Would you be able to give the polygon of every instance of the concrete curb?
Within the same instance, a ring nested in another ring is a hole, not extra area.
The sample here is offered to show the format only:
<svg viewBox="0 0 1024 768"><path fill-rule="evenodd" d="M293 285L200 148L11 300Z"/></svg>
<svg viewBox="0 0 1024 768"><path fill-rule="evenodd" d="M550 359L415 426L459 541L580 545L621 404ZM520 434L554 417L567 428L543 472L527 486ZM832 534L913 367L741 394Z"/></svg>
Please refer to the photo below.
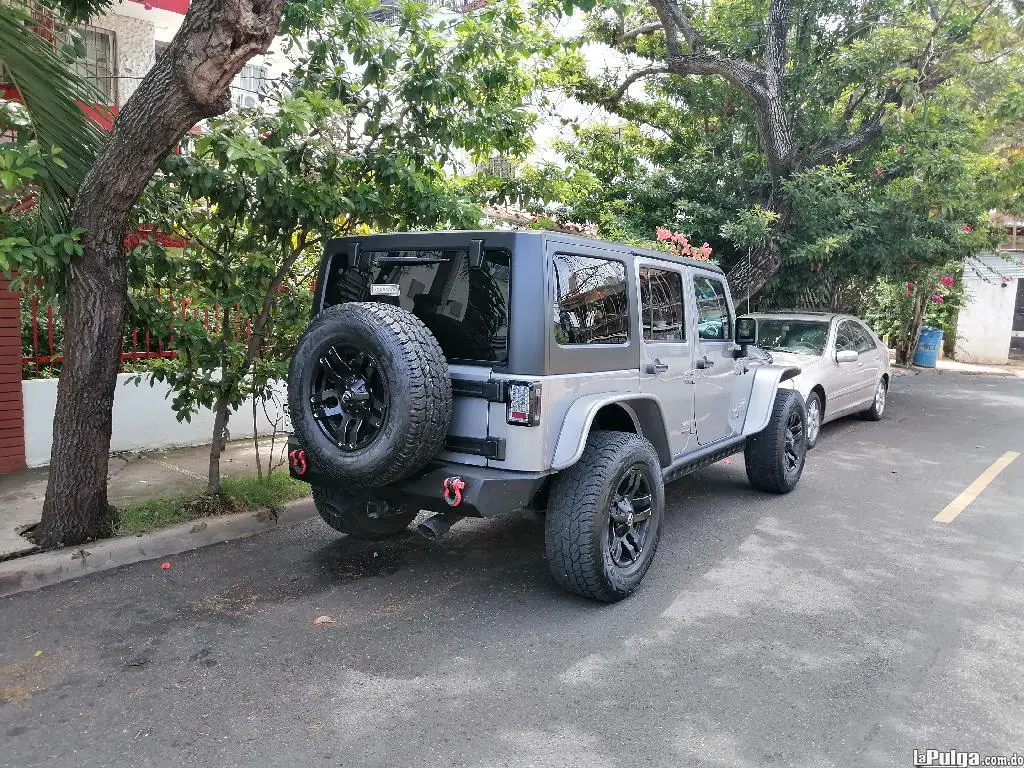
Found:
<svg viewBox="0 0 1024 768"><path fill-rule="evenodd" d="M276 511L266 509L201 519L169 527L152 533L104 540L79 547L30 555L0 562L0 597L43 587L125 565L168 556L218 543L244 538L275 529L279 526L302 522L315 516L316 512L310 497L288 503Z"/></svg>

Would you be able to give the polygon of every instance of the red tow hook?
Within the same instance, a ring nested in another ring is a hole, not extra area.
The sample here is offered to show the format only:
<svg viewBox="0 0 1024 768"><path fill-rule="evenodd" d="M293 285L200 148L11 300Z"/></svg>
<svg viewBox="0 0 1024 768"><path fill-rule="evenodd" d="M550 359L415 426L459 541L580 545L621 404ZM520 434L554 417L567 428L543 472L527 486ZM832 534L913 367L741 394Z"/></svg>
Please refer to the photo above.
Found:
<svg viewBox="0 0 1024 768"><path fill-rule="evenodd" d="M290 451L289 456L290 464L292 469L296 475L301 476L305 475L308 470L308 465L305 452L306 451L297 449Z"/></svg>
<svg viewBox="0 0 1024 768"><path fill-rule="evenodd" d="M462 492L465 488L466 484L459 476L446 478L443 483L444 493L444 499L449 506L456 507L460 505L462 501Z"/></svg>

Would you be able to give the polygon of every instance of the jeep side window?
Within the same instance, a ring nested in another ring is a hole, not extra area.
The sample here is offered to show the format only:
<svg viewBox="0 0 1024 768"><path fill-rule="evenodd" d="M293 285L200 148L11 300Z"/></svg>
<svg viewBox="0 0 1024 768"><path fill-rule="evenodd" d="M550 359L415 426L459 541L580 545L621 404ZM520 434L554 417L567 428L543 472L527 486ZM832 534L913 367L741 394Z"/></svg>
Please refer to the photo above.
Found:
<svg viewBox="0 0 1024 768"><path fill-rule="evenodd" d="M660 342L682 342L686 341L685 326L685 318L683 306L682 277L679 272L648 267L641 267L639 272L641 303L641 321L644 341Z"/></svg>
<svg viewBox="0 0 1024 768"><path fill-rule="evenodd" d="M628 342L628 307L624 262L560 253L553 257L555 283L554 313L554 333L556 341L561 345L622 344Z"/></svg>
<svg viewBox="0 0 1024 768"><path fill-rule="evenodd" d="M701 340L729 340L731 336L731 322L725 288L720 280L701 275L695 275L694 284L698 314L698 332Z"/></svg>

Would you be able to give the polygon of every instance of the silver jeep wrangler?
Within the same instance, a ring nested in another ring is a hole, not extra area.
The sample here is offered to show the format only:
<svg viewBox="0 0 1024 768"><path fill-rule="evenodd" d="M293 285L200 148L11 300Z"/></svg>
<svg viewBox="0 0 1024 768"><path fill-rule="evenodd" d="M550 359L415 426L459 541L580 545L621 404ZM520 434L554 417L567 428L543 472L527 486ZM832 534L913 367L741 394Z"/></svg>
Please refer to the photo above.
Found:
<svg viewBox="0 0 1024 768"><path fill-rule="evenodd" d="M427 537L440 537L463 516L493 516L528 506L546 513L546 552L552 575L564 588L601 601L619 600L636 589L650 565L664 524L664 483L743 450L750 484L767 492L786 493L796 486L806 459L805 406L799 392L778 385L800 373L798 368L771 365L749 352L755 330L751 321L737 322L724 274L710 264L623 245L543 232L476 231L359 236L328 240L318 279L312 322L296 347L289 374L289 403L294 432L289 443L290 474L311 484L316 507L328 525L357 538L384 538L402 533L421 509L437 513L418 527Z"/></svg>

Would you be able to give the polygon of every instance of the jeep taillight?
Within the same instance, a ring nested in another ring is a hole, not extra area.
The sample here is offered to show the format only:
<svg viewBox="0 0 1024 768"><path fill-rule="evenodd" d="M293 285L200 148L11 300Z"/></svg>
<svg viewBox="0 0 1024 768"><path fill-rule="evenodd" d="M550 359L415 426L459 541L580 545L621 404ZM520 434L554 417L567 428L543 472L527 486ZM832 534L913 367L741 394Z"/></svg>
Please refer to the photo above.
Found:
<svg viewBox="0 0 1024 768"><path fill-rule="evenodd" d="M507 414L507 423L512 425L535 426L540 423L541 407L541 387L540 383L520 382L508 382L506 386Z"/></svg>

